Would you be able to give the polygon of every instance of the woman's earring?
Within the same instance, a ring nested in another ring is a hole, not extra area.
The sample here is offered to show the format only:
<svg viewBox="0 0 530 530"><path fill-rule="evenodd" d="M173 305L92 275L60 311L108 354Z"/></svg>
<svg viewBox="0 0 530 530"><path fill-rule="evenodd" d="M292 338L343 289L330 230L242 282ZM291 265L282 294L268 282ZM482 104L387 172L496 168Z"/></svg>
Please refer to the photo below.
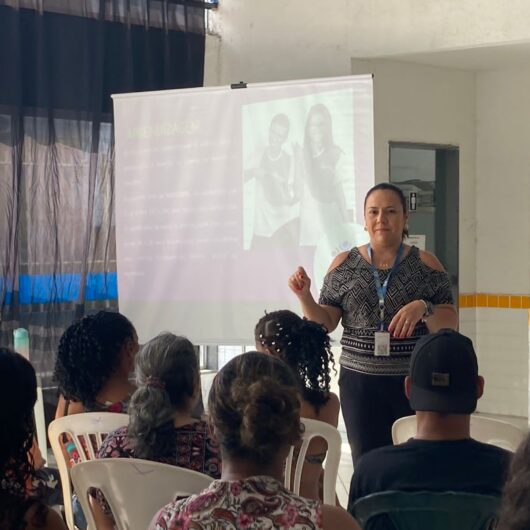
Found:
<svg viewBox="0 0 530 530"><path fill-rule="evenodd" d="M367 231L367 227L365 225L364 227L364 231Z"/></svg>

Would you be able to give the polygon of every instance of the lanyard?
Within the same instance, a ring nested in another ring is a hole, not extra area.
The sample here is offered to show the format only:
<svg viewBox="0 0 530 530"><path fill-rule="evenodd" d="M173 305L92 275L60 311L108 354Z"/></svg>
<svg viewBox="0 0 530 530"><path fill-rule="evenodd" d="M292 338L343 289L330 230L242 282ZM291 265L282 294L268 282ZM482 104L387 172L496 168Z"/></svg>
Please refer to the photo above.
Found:
<svg viewBox="0 0 530 530"><path fill-rule="evenodd" d="M369 243L367 249L369 255L377 292L379 302L380 322L380 330L384 331L384 302L386 295L390 278L392 274L397 267L399 265L404 248L403 242L399 248L393 265L387 277L382 285L380 279L379 272L372 262L372 248Z"/></svg>

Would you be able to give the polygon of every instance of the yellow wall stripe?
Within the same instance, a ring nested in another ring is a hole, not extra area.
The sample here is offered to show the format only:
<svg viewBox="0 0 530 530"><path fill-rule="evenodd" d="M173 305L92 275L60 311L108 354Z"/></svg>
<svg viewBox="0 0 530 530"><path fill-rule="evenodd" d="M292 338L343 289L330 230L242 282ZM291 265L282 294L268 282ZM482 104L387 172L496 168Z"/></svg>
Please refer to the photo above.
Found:
<svg viewBox="0 0 530 530"><path fill-rule="evenodd" d="M479 307L498 308L525 309L530 309L530 295L521 295L499 294L486 293L466 294L459 294L459 308L472 308Z"/></svg>

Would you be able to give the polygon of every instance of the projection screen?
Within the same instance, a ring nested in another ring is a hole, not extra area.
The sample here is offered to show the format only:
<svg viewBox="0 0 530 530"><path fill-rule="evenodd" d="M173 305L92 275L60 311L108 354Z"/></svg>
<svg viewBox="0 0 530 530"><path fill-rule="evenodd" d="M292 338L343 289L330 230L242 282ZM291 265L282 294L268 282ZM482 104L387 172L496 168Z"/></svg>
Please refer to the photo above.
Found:
<svg viewBox="0 0 530 530"><path fill-rule="evenodd" d="M223 87L114 95L116 166L115 204L119 309L135 324L142 343L164 329L185 335L197 344L253 344L253 327L265 311L287 308L300 312L296 297L287 286L288 277L301 264L312 278L312 290L316 298L326 271L335 254L366 241L363 226L363 197L374 181L372 76L351 76L338 78L249 85L245 88Z"/></svg>

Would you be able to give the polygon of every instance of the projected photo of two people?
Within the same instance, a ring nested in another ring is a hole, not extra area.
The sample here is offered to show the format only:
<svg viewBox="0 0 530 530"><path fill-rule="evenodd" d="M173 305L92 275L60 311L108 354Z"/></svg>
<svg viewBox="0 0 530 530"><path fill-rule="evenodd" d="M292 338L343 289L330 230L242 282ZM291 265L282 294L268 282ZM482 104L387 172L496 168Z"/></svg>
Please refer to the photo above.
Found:
<svg viewBox="0 0 530 530"><path fill-rule="evenodd" d="M254 188L253 200L248 198L245 205L245 248L252 250L256 249L301 246L317 246L322 237L333 232L342 224L352 222L354 214L354 189L347 189L346 179L351 182L352 155L335 142L332 115L328 106L322 103L313 103L307 110L298 108L296 112L262 113L261 123L269 116L268 129L260 131L263 136L260 150L257 141L253 159L245 163L244 179L246 185L253 182Z"/></svg>

